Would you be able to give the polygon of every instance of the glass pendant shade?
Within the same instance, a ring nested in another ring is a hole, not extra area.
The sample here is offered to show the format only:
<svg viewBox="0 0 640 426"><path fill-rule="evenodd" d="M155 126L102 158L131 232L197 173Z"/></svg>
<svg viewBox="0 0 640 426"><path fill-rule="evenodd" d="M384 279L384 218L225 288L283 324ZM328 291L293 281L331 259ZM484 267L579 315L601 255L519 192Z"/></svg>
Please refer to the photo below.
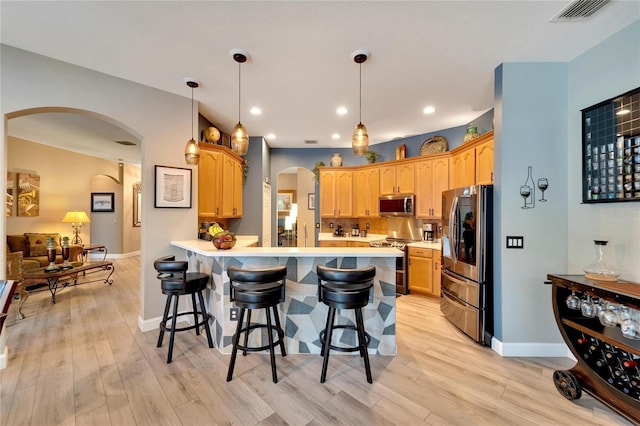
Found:
<svg viewBox="0 0 640 426"><path fill-rule="evenodd" d="M242 156L246 155L248 151L249 139L247 132L243 125L239 122L234 128L232 132L232 138L231 142L232 146L232 150Z"/></svg>
<svg viewBox="0 0 640 426"><path fill-rule="evenodd" d="M197 165L199 160L200 152L199 147L197 143L194 139L190 139L187 143L185 147L185 160L188 165Z"/></svg>
<svg viewBox="0 0 640 426"><path fill-rule="evenodd" d="M352 139L352 147L354 155L364 155L368 150L369 140L367 130L364 124L360 122L355 128L354 133Z"/></svg>

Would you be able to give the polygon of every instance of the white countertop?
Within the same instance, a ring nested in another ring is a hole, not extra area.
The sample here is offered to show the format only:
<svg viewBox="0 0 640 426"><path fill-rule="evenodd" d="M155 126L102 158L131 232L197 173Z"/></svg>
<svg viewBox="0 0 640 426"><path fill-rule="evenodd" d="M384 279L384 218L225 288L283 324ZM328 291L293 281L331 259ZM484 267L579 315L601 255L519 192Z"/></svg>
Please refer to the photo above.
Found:
<svg viewBox="0 0 640 426"><path fill-rule="evenodd" d="M441 250L441 243L439 242L413 242L415 243L410 243L406 244L410 247L425 248L427 249L440 250Z"/></svg>
<svg viewBox="0 0 640 426"><path fill-rule="evenodd" d="M172 241L171 245L206 256L213 257L327 257L331 256L346 257L402 257L405 252L392 248L348 247L309 247L305 248L297 247L248 247L258 241L258 236L237 236L236 244L234 248L227 250L220 250L215 248L211 241L201 240L194 240Z"/></svg>

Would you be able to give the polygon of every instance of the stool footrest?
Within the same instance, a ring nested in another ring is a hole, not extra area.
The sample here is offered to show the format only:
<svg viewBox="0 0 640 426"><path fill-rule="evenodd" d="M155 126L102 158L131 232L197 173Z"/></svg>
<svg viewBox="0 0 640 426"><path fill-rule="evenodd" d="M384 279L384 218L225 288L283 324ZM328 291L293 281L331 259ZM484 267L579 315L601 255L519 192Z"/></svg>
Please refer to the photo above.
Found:
<svg viewBox="0 0 640 426"><path fill-rule="evenodd" d="M243 345L239 343L235 346L240 350L250 352L256 352L268 350L271 346L269 344L259 347L252 347ZM244 333L249 333L255 329L265 329L270 327L266 324L261 324L257 323L252 325L249 327L245 327L240 330L240 336ZM283 342L284 334L280 332L280 331L276 325L271 325L271 332L276 331L278 339L273 341L273 345L274 347L281 344ZM232 340L235 341L236 337L236 333L234 333ZM286 352L281 355L286 357Z"/></svg>
<svg viewBox="0 0 640 426"><path fill-rule="evenodd" d="M360 351L360 346L348 347L344 347L332 345L329 341L329 349L342 352L351 352ZM356 326L352 325L335 325L331 328L336 329L349 329L357 332ZM324 347L326 333L326 329L323 329L319 335L320 341ZM366 331L364 332L365 338L365 346L368 347L370 340L370 335Z"/></svg>
<svg viewBox="0 0 640 426"><path fill-rule="evenodd" d="M193 325L178 328L174 328L176 332L189 330L204 326L209 319L209 315L202 312L196 312L190 311L192 312L188 312L178 313L177 317L188 315L193 318L194 314L201 316L204 316L203 320ZM170 332L172 327L167 327L166 323L172 321L174 316L168 316L167 319L160 322L160 329Z"/></svg>

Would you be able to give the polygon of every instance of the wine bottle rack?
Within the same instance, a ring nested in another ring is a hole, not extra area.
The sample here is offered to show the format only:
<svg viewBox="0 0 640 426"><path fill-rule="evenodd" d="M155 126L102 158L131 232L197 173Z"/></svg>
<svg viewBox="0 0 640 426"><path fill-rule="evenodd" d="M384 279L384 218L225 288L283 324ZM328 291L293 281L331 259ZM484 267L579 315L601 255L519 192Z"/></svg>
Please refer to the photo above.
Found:
<svg viewBox="0 0 640 426"><path fill-rule="evenodd" d="M568 308L566 301L572 293L583 299L590 298L597 299L602 303L610 302L640 311L640 285L626 282L596 282L579 275L547 275L552 285L552 299L555 318L563 338L577 360L576 365L569 370L557 370L553 376L556 387L562 395L571 400L580 398L582 389L634 423L640 422L640 340L626 337L622 332L620 326L604 326L597 317L585 317L580 310Z"/></svg>

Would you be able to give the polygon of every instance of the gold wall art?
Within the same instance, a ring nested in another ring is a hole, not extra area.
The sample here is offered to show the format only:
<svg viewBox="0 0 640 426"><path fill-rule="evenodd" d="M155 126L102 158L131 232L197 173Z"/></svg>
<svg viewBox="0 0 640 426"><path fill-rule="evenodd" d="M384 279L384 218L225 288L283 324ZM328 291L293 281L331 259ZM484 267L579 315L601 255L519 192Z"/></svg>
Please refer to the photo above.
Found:
<svg viewBox="0 0 640 426"><path fill-rule="evenodd" d="M13 215L14 195L15 176L13 172L7 172L6 202L5 211L5 216L10 217Z"/></svg>
<svg viewBox="0 0 640 426"><path fill-rule="evenodd" d="M39 216L39 206L40 184L40 176L26 173L18 173L18 190L17 216L22 217L35 217Z"/></svg>

